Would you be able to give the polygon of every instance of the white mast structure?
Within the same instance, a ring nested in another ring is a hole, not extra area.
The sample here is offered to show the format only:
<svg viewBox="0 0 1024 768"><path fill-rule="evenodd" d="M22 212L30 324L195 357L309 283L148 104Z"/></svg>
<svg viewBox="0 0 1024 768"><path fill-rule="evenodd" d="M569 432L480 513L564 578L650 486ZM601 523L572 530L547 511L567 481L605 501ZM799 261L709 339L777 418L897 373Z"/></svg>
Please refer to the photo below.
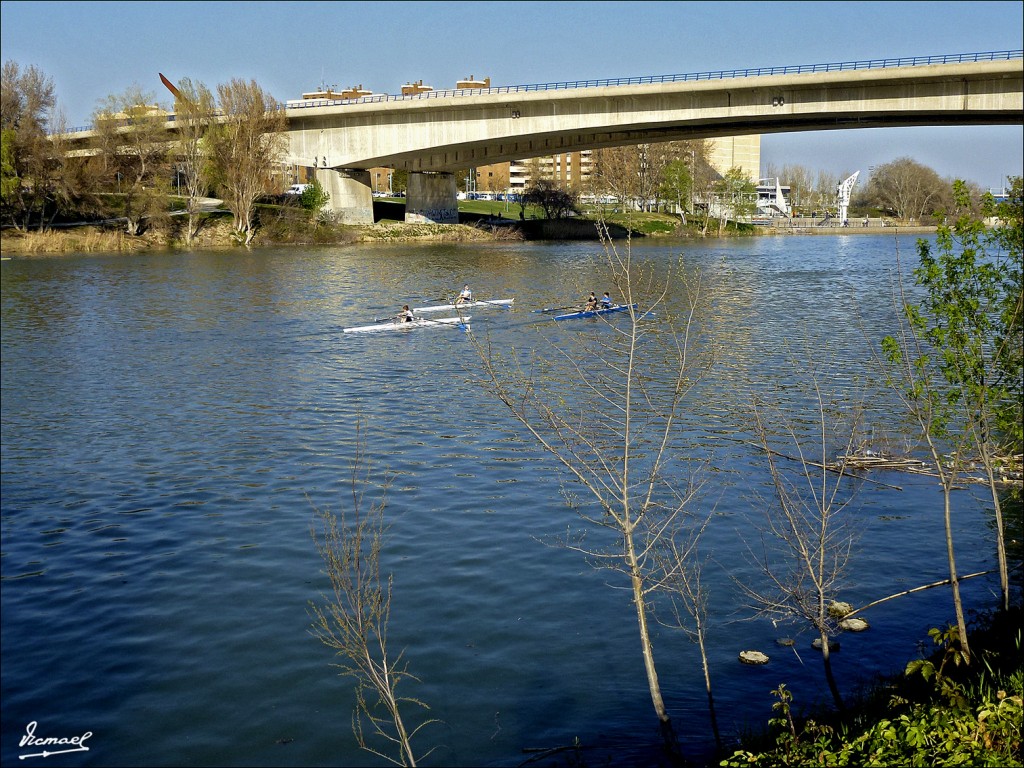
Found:
<svg viewBox="0 0 1024 768"><path fill-rule="evenodd" d="M838 185L837 189L838 217L841 224L846 223L848 216L848 209L853 189L859 175L859 170Z"/></svg>
<svg viewBox="0 0 1024 768"><path fill-rule="evenodd" d="M780 178L776 176L776 191L775 204L778 209L783 215L789 217L791 213L782 191Z"/></svg>

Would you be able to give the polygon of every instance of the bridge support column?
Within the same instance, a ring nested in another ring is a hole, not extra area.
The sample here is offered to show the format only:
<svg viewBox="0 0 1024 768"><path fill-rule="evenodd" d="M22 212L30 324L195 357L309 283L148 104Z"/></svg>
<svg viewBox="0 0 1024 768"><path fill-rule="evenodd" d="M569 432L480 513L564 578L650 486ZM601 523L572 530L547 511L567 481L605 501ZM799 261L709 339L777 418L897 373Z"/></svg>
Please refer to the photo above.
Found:
<svg viewBox="0 0 1024 768"><path fill-rule="evenodd" d="M409 172L405 222L410 223L458 223L457 187L454 174L445 172Z"/></svg>
<svg viewBox="0 0 1024 768"><path fill-rule="evenodd" d="M339 222L345 224L370 224L374 222L370 174L368 170L320 168L315 170L315 177L330 198L324 209Z"/></svg>

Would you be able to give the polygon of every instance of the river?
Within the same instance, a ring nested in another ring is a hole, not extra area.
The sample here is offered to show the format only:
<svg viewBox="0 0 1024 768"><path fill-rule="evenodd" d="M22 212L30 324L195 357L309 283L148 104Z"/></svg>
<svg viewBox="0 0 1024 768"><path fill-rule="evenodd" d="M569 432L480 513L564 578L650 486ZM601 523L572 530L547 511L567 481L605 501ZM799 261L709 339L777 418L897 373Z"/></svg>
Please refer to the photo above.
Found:
<svg viewBox="0 0 1024 768"><path fill-rule="evenodd" d="M516 298L514 310L473 310L471 334L501 348L542 349L546 338L608 332L617 320L556 322L533 310L609 289L600 244L518 243L387 245L15 259L2 264L2 763L15 765L31 722L36 736L70 739L88 733L87 750L50 757L55 765L384 765L384 760L358 748L350 727L354 686L333 667L331 651L311 636L309 606L328 586L310 532L320 511L349 505L357 420L364 423L366 467L391 474L382 568L394 578L389 641L420 680L403 691L429 704L433 722L415 737L426 766L516 766L541 749L581 743L587 765L653 765L659 742L627 586L616 573L593 570L580 554L551 542L582 524L560 495L564 477L474 380L481 365L467 333L450 328L356 335L340 331L448 294L469 282L478 298ZM682 254L684 272L700 269L717 300L705 319L724 349L685 418L714 474L696 508L711 518L706 539L712 681L723 735L730 741L770 717L773 688L785 682L801 706L827 701L828 692L807 632L752 617L736 581L757 582L749 554L757 545L767 494L763 462L751 444L749 403L755 393L774 396L795 422L807 423L807 358L820 362L825 388L846 400L869 403L867 440L910 445L913 436L870 370L871 345L892 329L891 287L896 254L914 259L912 237L838 235L812 238L770 237L703 242L633 242L632 254L663 268ZM947 576L939 491L929 479L885 472L860 485L845 515L858 535L841 597L855 606ZM834 670L844 692L915 657L928 629L953 619L948 589L932 589L869 610L870 631L843 635ZM658 626L653 640L663 691L686 754L700 762L713 748L698 649L682 632ZM961 574L994 568L995 551L986 504L965 490L957 496L956 534ZM997 604L998 582L986 576L963 584L968 607L985 610ZM768 652L770 664L751 668L736 659L746 648Z"/></svg>

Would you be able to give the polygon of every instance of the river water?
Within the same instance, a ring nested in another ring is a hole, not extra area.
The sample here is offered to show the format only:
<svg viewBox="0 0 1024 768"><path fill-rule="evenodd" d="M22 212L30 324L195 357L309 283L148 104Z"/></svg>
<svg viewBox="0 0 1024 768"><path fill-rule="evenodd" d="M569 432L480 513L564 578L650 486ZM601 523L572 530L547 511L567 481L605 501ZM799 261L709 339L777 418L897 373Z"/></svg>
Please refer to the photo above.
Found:
<svg viewBox="0 0 1024 768"><path fill-rule="evenodd" d="M580 743L589 765L656 765L658 738L628 592L618 573L593 570L578 552L550 543L582 525L561 495L564 477L474 380L481 366L467 333L451 328L354 335L340 331L445 295L469 282L479 298L516 298L515 310L473 310L472 334L500 348L542 349L546 338L613 332L615 319L558 323L533 310L610 287L599 244L496 243L303 248L8 260L2 266L2 763L30 764L24 734L69 739L89 732L88 751L50 756L46 765L384 765L384 760L358 748L351 729L353 684L337 673L331 651L310 635L309 605L328 587L310 532L320 510L349 506L357 420L364 423L366 467L391 474L382 568L395 579L389 640L420 680L403 691L429 704L434 722L415 737L426 766L515 766L544 749ZM841 236L632 244L632 254L662 268L683 255L683 271L700 269L717 300L705 319L724 349L686 411L686 423L712 473L696 509L712 518L706 536L712 681L723 735L730 741L770 716L771 690L784 681L803 706L828 699L809 633L753 617L737 582L757 583L749 552L758 549L768 490L763 462L750 444L750 401L755 392L775 399L796 423L807 423L807 360L816 360L824 388L846 400L867 403L870 442L913 442L870 370L870 344L892 329L891 288L897 253L913 259L912 238ZM946 577L940 497L929 479L888 473L860 485L846 515L858 537L840 597L855 605ZM834 663L841 690L905 665L929 630L953 617L948 589L933 589L869 610L870 631L843 636ZM703 761L713 748L698 649L681 631L655 627L655 653L667 705L688 756ZM957 496L957 541L961 574L994 568L994 546L986 504L967 491ZM998 582L986 576L963 584L968 606L981 610L995 605ZM736 655L757 648L773 657L763 668L741 665Z"/></svg>

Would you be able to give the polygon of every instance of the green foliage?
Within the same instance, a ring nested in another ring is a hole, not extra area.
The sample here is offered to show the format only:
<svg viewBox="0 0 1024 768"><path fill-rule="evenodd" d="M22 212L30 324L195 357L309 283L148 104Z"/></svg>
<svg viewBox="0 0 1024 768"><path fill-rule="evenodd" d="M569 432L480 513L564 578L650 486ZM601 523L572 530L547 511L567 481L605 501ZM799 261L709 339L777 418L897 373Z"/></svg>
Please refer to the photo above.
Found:
<svg viewBox="0 0 1024 768"><path fill-rule="evenodd" d="M326 192L318 181L315 178L304 190L299 199L300 206L305 210L315 214L319 212L330 201L330 195Z"/></svg>
<svg viewBox="0 0 1024 768"><path fill-rule="evenodd" d="M906 302L903 308L909 333L920 344L913 348L888 335L882 342L882 351L891 363L909 363L913 376L905 393L930 416L933 437L947 438L973 424L988 439L1000 435L1012 450L1019 451L1022 444L1022 367L1021 254L1022 229L1021 180L1017 177L1009 202L998 206L989 198L986 212L1000 216L1000 224L991 230L974 213L969 187L960 180L953 185L953 208L960 213L953 223L938 226L935 245L923 239L918 242L919 265L913 272L917 285L924 289L920 303Z"/></svg>
<svg viewBox="0 0 1024 768"><path fill-rule="evenodd" d="M15 144L16 138L13 130L4 128L0 134L0 157L2 168L0 175L0 198L5 206L9 205L11 198L15 195L21 184L17 171L15 159Z"/></svg>
<svg viewBox="0 0 1024 768"><path fill-rule="evenodd" d="M688 209L693 192L693 181L690 162L680 159L675 159L668 163L662 170L659 191L660 197L674 202L681 208Z"/></svg>
<svg viewBox="0 0 1024 768"><path fill-rule="evenodd" d="M946 629L933 628L927 632L942 652L942 658L938 670L930 659L919 659L909 662L904 673L908 677L918 675L935 686L936 691L942 695L952 705L963 708L967 704L962 687L958 685L943 674L947 665L951 660L956 667L969 662L961 646L959 627L950 624Z"/></svg>
<svg viewBox="0 0 1024 768"><path fill-rule="evenodd" d="M746 768L750 766L1001 766L1005 767L1020 766L1022 698L1018 673L1014 694L1002 689L976 693L959 704L911 704L895 696L883 717L857 734L809 719L797 728L791 710L791 695L782 685L772 693L781 699L774 706L779 715L769 721L776 734L776 748L765 752L737 751L719 764L731 768Z"/></svg>
<svg viewBox="0 0 1024 768"><path fill-rule="evenodd" d="M751 215L756 212L757 204L757 192L756 185L749 179L741 168L733 167L715 185L715 193L721 205L735 218L743 218Z"/></svg>
<svg viewBox="0 0 1024 768"><path fill-rule="evenodd" d="M777 698L769 724L771 739L769 748L758 751L746 748L735 752L719 764L731 768L754 766L1021 766L1021 724L1024 687L1020 629L1010 630L1019 624L1020 609L996 613L987 629L975 629L976 648L983 664L957 666L959 634L955 626L928 632L938 649L931 658L911 662L904 677L890 681L866 698L844 719L801 719L794 715L792 695L783 684L771 693ZM961 679L956 683L942 672L950 660Z"/></svg>
<svg viewBox="0 0 1024 768"><path fill-rule="evenodd" d="M1011 225L990 233L981 220L970 214L971 203L966 183L956 180L953 189L954 207L964 212L950 225L938 226L934 250L928 241L919 241L919 267L913 271L917 284L926 290L920 306L906 305L908 320L929 344L929 352L946 384L943 400L946 407L963 409L968 420L987 422L991 418L998 431L1016 430L1019 445L1021 361L1019 343L1020 313L1020 254L1005 253L1000 245L1019 241L1020 216L1017 212L1017 234Z"/></svg>

